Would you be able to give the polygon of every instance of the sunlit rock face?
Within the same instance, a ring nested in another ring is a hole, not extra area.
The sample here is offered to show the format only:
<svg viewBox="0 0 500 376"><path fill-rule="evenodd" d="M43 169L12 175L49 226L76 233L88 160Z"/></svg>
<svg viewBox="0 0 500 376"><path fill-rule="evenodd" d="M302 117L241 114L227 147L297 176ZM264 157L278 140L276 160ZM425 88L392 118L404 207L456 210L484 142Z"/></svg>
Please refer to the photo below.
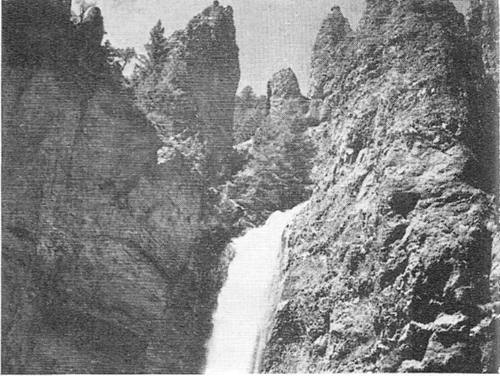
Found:
<svg viewBox="0 0 500 376"><path fill-rule="evenodd" d="M227 239L213 231L218 219L213 216L204 181L180 155L171 154L159 164L157 152L163 145L155 129L134 106L129 94L112 77L97 40L82 47L81 29L72 23L65 2L31 0L23 2L3 2L2 119L2 371L8 373L193 373L200 372L205 356L204 344L210 333L210 319L222 278L221 254Z"/></svg>
<svg viewBox="0 0 500 376"><path fill-rule="evenodd" d="M481 50L476 49L463 17L449 1L419 0L406 1L370 0L358 33L349 33L343 17L335 10L329 15L320 32L318 47L325 46L326 51L314 50L314 56L328 56L328 61L313 65L313 92L318 110L310 111L321 123L312 131L319 149L314 179L317 185L308 205L293 223L285 252L287 261L281 272L282 292L259 370L267 372L423 371L430 372L477 372L495 370L490 307L489 280L493 223L493 206L496 127L478 104L483 100L482 91L487 86Z"/></svg>
<svg viewBox="0 0 500 376"><path fill-rule="evenodd" d="M277 122L281 121L292 114L304 114L307 110L309 101L301 93L297 77L291 68L285 68L275 73L268 82L267 105L271 121Z"/></svg>
<svg viewBox="0 0 500 376"><path fill-rule="evenodd" d="M330 61L330 55L337 45L348 36L351 30L348 20L342 14L340 7L333 7L321 26L314 45L311 60L311 86L309 95L313 99L322 97L323 86L328 81L328 65Z"/></svg>

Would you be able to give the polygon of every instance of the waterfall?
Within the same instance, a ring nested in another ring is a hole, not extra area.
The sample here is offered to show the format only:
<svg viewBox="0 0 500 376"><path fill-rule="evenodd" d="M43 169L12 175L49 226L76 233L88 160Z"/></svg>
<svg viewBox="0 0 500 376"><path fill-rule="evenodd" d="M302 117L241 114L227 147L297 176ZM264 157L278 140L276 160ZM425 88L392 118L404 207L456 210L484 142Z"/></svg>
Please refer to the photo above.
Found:
<svg viewBox="0 0 500 376"><path fill-rule="evenodd" d="M272 302L270 298L270 289L273 278L278 272L279 267L278 257L282 242L282 235L286 226L302 207L302 204L285 212L274 212L263 226L250 230L239 238L233 240L232 245L236 251L235 256L228 269L228 277L218 297L218 306L213 318L214 327L212 337L208 344L208 352L206 373L218 373L231 372L248 373L252 371L259 334L266 319L266 315L270 310Z"/></svg>

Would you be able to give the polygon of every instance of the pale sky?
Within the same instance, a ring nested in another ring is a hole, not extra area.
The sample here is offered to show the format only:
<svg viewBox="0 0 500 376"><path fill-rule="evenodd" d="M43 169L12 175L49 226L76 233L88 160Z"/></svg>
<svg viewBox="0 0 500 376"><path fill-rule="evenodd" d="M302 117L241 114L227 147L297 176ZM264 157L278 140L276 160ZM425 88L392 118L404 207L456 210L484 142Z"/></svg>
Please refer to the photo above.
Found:
<svg viewBox="0 0 500 376"><path fill-rule="evenodd" d="M241 75L240 88L250 84L258 94L265 94L267 82L274 73L282 68L291 67L297 75L303 94L308 92L309 71L311 52L320 25L332 6L338 5L355 29L365 7L364 0L220 0L221 5L231 5L234 10L237 43L240 49L240 57ZM144 52L143 46L148 41L150 29L161 19L168 37L176 30L185 28L190 19L212 3L212 0L96 0L97 5L102 9L107 34L104 39L109 39L115 47L134 47L139 54ZM461 12L470 0L454 0Z"/></svg>

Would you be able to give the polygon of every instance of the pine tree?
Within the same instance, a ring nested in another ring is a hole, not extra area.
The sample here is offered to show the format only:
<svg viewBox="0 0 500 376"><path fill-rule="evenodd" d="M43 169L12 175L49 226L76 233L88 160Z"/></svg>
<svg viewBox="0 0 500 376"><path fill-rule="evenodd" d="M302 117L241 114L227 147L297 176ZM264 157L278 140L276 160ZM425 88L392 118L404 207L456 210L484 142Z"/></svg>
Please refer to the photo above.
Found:
<svg viewBox="0 0 500 376"><path fill-rule="evenodd" d="M165 87L161 87L163 71L167 62L168 52L167 46L168 42L165 36L165 31L160 19L156 24L150 31L150 38L147 44L145 45L146 55L142 55L136 56L138 63L135 67L131 80L131 85L135 92L136 96L136 103L145 113L149 115L153 112L161 111L165 106L165 98L170 93Z"/></svg>
<svg viewBox="0 0 500 376"><path fill-rule="evenodd" d="M114 67L117 67L121 74L125 68L136 56L135 49L128 47L123 49L121 48L117 48L113 47L110 41L106 40L104 44L103 49L105 53L108 64Z"/></svg>
<svg viewBox="0 0 500 376"><path fill-rule="evenodd" d="M245 210L247 219L252 223L257 224L263 221L273 212L277 210L285 210L293 207L301 202L306 200L310 193L311 184L310 175L315 150L308 136L304 133L307 128L306 120L301 115L284 118L279 122L273 122L268 119L254 137L254 145L252 153L252 158L245 170L240 173L235 180L236 192L236 200Z"/></svg>
<svg viewBox="0 0 500 376"><path fill-rule="evenodd" d="M156 71L161 70L166 59L168 55L167 42L165 35L165 30L162 24L160 19L150 32L150 41L145 46L147 54L148 65Z"/></svg>
<svg viewBox="0 0 500 376"><path fill-rule="evenodd" d="M234 135L236 144L249 140L255 133L258 128L262 125L265 120L266 115L265 110L265 97L257 97L251 86L246 86L241 90L240 94L236 96L234 120Z"/></svg>
<svg viewBox="0 0 500 376"><path fill-rule="evenodd" d="M257 98L251 86L245 86L241 91L239 97L241 104L242 108L246 108L247 109L256 107L256 104Z"/></svg>

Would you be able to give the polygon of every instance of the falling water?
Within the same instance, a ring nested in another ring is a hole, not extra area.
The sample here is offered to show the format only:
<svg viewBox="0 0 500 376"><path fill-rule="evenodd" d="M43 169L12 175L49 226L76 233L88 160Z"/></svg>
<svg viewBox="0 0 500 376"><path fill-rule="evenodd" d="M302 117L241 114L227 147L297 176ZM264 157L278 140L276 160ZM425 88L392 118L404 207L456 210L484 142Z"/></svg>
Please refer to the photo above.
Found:
<svg viewBox="0 0 500 376"><path fill-rule="evenodd" d="M212 337L208 344L208 355L205 373L216 373L233 372L248 373L252 371L256 346L259 333L269 311L272 302L269 298L271 283L278 270L278 256L281 246L282 234L286 226L298 212L302 205L285 212L274 212L263 226L251 230L241 237L233 240L233 245L236 252L235 257L229 267L227 280L219 295L218 306L213 318L214 328Z"/></svg>

